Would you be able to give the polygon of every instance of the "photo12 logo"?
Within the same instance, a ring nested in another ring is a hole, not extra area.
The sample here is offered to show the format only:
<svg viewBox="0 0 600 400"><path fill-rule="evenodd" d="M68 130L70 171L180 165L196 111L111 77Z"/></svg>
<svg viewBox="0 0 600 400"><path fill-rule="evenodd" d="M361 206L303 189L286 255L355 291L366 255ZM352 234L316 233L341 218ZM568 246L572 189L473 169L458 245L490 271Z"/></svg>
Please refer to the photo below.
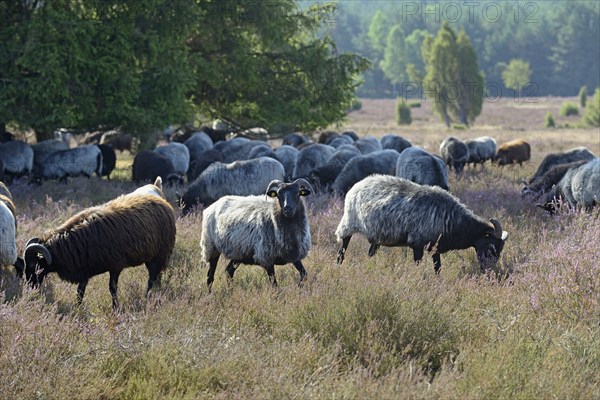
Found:
<svg viewBox="0 0 600 400"><path fill-rule="evenodd" d="M473 22L477 19L481 19L488 23L496 23L506 19L511 20L515 23L538 23L539 21L536 17L539 10L539 5L535 2L530 1L526 2L469 1L457 2L420 2L402 1L401 8L402 22L407 22L411 19L418 18L423 22L438 22L446 21L451 23L466 22Z"/></svg>

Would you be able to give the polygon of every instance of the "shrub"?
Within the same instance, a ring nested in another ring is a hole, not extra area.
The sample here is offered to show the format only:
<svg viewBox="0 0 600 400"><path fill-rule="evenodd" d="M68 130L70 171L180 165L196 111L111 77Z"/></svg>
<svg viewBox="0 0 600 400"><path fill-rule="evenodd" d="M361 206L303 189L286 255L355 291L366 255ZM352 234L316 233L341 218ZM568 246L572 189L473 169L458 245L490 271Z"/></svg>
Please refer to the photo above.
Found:
<svg viewBox="0 0 600 400"><path fill-rule="evenodd" d="M548 128L553 128L557 125L555 125L555 121L551 113L549 112L547 112L545 118L545 127Z"/></svg>
<svg viewBox="0 0 600 400"><path fill-rule="evenodd" d="M582 86L579 92L579 104L581 108L585 108L586 107L587 95L587 88L584 84L584 86Z"/></svg>
<svg viewBox="0 0 600 400"><path fill-rule="evenodd" d="M417 101L411 101L413 102L409 102L408 104L410 108L420 108L421 106L421 102Z"/></svg>
<svg viewBox="0 0 600 400"><path fill-rule="evenodd" d="M566 116L579 115L578 108L574 103L566 102L561 107L559 113L562 116Z"/></svg>
<svg viewBox="0 0 600 400"><path fill-rule="evenodd" d="M395 117L397 125L410 125L412 121L410 107L399 97L396 102L396 110Z"/></svg>
<svg viewBox="0 0 600 400"><path fill-rule="evenodd" d="M362 103L359 99L355 98L352 103L350 110L351 111L358 111L358 110L362 109Z"/></svg>
<svg viewBox="0 0 600 400"><path fill-rule="evenodd" d="M467 128L467 126L463 124L453 124L452 127L453 129L460 130L466 130Z"/></svg>
<svg viewBox="0 0 600 400"><path fill-rule="evenodd" d="M599 127L600 125L600 88L597 88L591 101L587 106L583 118L583 123L588 126Z"/></svg>

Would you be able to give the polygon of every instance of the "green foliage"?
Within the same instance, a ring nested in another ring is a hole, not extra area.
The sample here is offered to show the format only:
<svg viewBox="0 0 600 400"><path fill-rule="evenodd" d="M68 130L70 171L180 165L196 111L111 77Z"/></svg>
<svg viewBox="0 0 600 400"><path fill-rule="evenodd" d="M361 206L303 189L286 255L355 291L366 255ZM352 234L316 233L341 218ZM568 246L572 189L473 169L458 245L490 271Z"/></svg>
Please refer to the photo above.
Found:
<svg viewBox="0 0 600 400"><path fill-rule="evenodd" d="M408 102L408 106L411 108L421 108L422 105L420 101L414 101L412 102Z"/></svg>
<svg viewBox="0 0 600 400"><path fill-rule="evenodd" d="M444 22L432 44L426 39L423 46L423 54L430 57L425 61L427 73L423 85L426 92L433 94L434 109L441 117L449 128L454 120L468 126L480 114L483 101L483 78L479 72L476 54L465 32L461 31L457 37L448 23Z"/></svg>
<svg viewBox="0 0 600 400"><path fill-rule="evenodd" d="M553 128L556 126L555 121L551 113L548 111L545 116L545 127L548 128Z"/></svg>
<svg viewBox="0 0 600 400"><path fill-rule="evenodd" d="M357 111L362 109L362 102L357 98L355 98L352 103L350 110L353 111Z"/></svg>
<svg viewBox="0 0 600 400"><path fill-rule="evenodd" d="M380 66L385 76L389 79L391 83L396 84L406 81L406 50L404 33L400 25L394 25L388 34L384 53L384 57L380 64Z"/></svg>
<svg viewBox="0 0 600 400"><path fill-rule="evenodd" d="M562 116L568 116L579 115L579 112L576 104L570 102L567 102L563 103L560 109L559 114Z"/></svg>
<svg viewBox="0 0 600 400"><path fill-rule="evenodd" d="M387 43L388 33L390 30L390 21L387 15L383 12L378 10L373 17L370 23L368 33L368 38L369 38L371 47L377 51L382 52L385 50Z"/></svg>
<svg viewBox="0 0 600 400"><path fill-rule="evenodd" d="M512 59L506 67L502 72L502 78L505 86L508 87L518 89L520 92L526 84L527 85L530 81L531 73L529 62L525 61L521 59Z"/></svg>
<svg viewBox="0 0 600 400"><path fill-rule="evenodd" d="M398 97L396 100L395 120L398 125L410 125L412 121L410 107L404 102L402 98Z"/></svg>
<svg viewBox="0 0 600 400"><path fill-rule="evenodd" d="M585 85L581 87L581 88L578 95L579 100L579 104L581 108L585 108L586 107L587 95L587 88Z"/></svg>
<svg viewBox="0 0 600 400"><path fill-rule="evenodd" d="M592 100L588 103L583 117L583 124L594 127L600 127L600 88L597 88L594 93Z"/></svg>
<svg viewBox="0 0 600 400"><path fill-rule="evenodd" d="M452 124L452 129L459 130L465 130L469 127L467 125L461 124Z"/></svg>

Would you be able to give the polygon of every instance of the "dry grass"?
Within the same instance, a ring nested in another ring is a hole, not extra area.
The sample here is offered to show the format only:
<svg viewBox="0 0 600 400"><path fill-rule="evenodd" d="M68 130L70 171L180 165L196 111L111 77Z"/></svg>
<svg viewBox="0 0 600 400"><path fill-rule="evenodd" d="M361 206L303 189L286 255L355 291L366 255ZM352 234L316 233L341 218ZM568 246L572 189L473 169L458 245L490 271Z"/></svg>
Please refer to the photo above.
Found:
<svg viewBox="0 0 600 400"><path fill-rule="evenodd" d="M374 258L367 257L368 242L359 236L352 240L343 266L334 264L338 246L333 233L343 211L339 200L313 196L308 202L314 248L304 263L310 276L303 288L296 287L297 273L291 265L275 268L281 287L272 290L264 271L255 266L241 266L232 285L226 283L223 260L219 265L212 295L205 289L206 269L199 263L200 214L178 219L176 250L160 287L145 299L146 270L142 267L125 270L119 283L120 310L111 312L107 275L91 279L82 307L76 307L75 287L51 276L38 293L25 288L6 268L0 277L0 398L55 399L270 398L274 399L337 398L420 398L467 399L600 398L600 221L597 210L591 214L572 212L550 217L519 197L519 179L530 175L545 153L583 144L600 155L599 130L542 129L546 109L523 109L510 103L487 105L476 126L466 131L448 130L427 114L427 106L413 110L414 124L403 128L393 126L393 101L379 100L365 100L361 111L351 114L346 126L363 134L399 133L433 151L446 134L472 138L486 133L501 142L520 136L532 143L533 161L526 167L467 171L461 180L451 179L451 190L479 215L498 218L510 235L500 264L513 274L503 281L491 275L479 275L473 250L444 254L441 274L436 277L430 257L417 266L404 248L382 248ZM18 246L88 205L102 202L135 188L130 182L77 179L66 186L47 182L41 189L17 183L11 187L19 212ZM558 109L561 101L550 100L550 106ZM174 202L174 188L166 194Z"/></svg>

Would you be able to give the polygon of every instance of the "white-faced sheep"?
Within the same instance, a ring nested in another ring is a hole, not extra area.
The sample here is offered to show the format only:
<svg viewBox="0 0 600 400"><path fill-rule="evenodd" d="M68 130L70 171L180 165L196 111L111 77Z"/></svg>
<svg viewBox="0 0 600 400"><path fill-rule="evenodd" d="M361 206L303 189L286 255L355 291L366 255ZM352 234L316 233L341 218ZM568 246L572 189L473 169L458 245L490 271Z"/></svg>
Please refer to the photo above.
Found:
<svg viewBox="0 0 600 400"><path fill-rule="evenodd" d="M395 175L397 161L400 154L394 150L382 150L352 158L347 162L340 173L331 186L332 193L343 196L358 182L370 175L377 174L382 174Z"/></svg>
<svg viewBox="0 0 600 400"><path fill-rule="evenodd" d="M467 145L469 154L467 164L473 164L473 168L478 164L484 165L485 161L493 159L496 153L496 140L488 136L484 136L473 139L469 139L465 140L465 144Z"/></svg>
<svg viewBox="0 0 600 400"><path fill-rule="evenodd" d="M496 263L504 246L507 235L497 220L486 221L471 212L455 197L440 187L420 185L398 177L378 175L369 177L355 185L348 193L345 199L344 214L336 230L337 241L342 243L337 259L338 264L343 262L348 243L354 233L360 233L367 237L370 244L368 255L373 257L380 246L409 246L413 251L413 257L416 262L421 261L425 250L434 251L433 258L436 274L441 269L440 255L450 250L463 249L474 247L482 270Z"/></svg>
<svg viewBox="0 0 600 400"><path fill-rule="evenodd" d="M188 148L185 144L174 142L172 142L165 145L155 148L154 152L161 154L170 159L173 165L175 173L181 176L185 175L188 171L190 163L190 153Z"/></svg>
<svg viewBox="0 0 600 400"><path fill-rule="evenodd" d="M163 199L154 195L131 194L121 196L107 203L84 210L69 219L59 227L47 231L39 238L34 238L29 241L24 252L26 278L34 288L42 283L46 275L55 271L61 279L78 284L77 293L78 302L81 304L89 278L106 272L110 273L109 286L113 307L117 307L117 287L119 276L124 268L145 264L149 274L147 290L151 289L169 260L175 243L176 228L173 208Z"/></svg>
<svg viewBox="0 0 600 400"><path fill-rule="evenodd" d="M102 154L100 148L95 145L85 145L71 149L55 151L46 157L41 171L41 175L36 177L40 179L57 179L62 182L66 183L68 177L73 177L82 176L91 177L94 173L100 177L102 170Z"/></svg>
<svg viewBox="0 0 600 400"><path fill-rule="evenodd" d="M457 175L461 174L469 157L469 151L467 145L463 141L456 137L450 136L443 140L440 146L440 153L442 158L449 168L454 170Z"/></svg>
<svg viewBox="0 0 600 400"><path fill-rule="evenodd" d="M555 200L560 199L564 199L570 207L580 207L589 210L600 203L600 158L596 158L580 166L569 169L561 180L552 189L547 195L545 204L539 205L551 212L555 212Z"/></svg>
<svg viewBox="0 0 600 400"><path fill-rule="evenodd" d="M227 164L218 162L210 165L185 191L183 195L179 197L179 204L184 215L192 211L193 207L199 204L207 206L227 195L236 195L240 196L255 195L263 193L265 187L273 180L284 180L284 169L279 161L266 157L239 161Z"/></svg>
<svg viewBox="0 0 600 400"><path fill-rule="evenodd" d="M274 266L292 263L300 273L300 283L305 279L306 273L302 261L308 254L311 246L310 228L304 205L300 197L310 195L312 188L305 179L298 179L291 183L286 183L276 180L269 184L266 191L266 197L262 196L226 196L204 210L203 215L201 245L203 262L208 265L207 283L210 291L213 282L217 263L221 254L230 261L226 268L229 278L233 278L236 267L241 263L259 265L266 269L269 279L273 285L277 285Z"/></svg>
<svg viewBox="0 0 600 400"><path fill-rule="evenodd" d="M398 158L396 165L396 176L406 179L421 185L438 186L445 190L449 190L448 179L448 173L446 165L441 158L418 147L411 147L405 149Z"/></svg>

